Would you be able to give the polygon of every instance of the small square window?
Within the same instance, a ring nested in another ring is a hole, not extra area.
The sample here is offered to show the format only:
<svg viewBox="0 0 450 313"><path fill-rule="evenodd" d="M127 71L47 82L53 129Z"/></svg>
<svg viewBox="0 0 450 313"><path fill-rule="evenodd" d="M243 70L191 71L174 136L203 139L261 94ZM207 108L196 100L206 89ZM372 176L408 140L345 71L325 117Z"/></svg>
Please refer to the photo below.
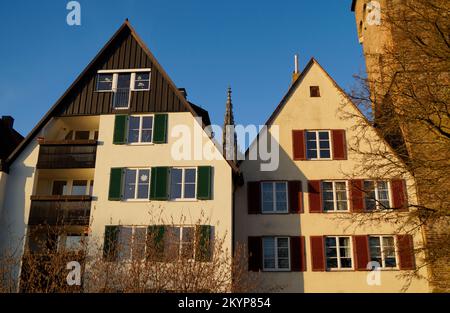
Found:
<svg viewBox="0 0 450 313"><path fill-rule="evenodd" d="M111 91L113 86L113 75L112 73L110 74L98 74L97 79L97 86L96 90L99 91Z"/></svg>
<svg viewBox="0 0 450 313"><path fill-rule="evenodd" d="M319 86L310 86L310 97L320 97L320 91Z"/></svg>
<svg viewBox="0 0 450 313"><path fill-rule="evenodd" d="M149 89L150 77L150 73L148 72L137 72L139 73L135 73L134 90L147 90Z"/></svg>

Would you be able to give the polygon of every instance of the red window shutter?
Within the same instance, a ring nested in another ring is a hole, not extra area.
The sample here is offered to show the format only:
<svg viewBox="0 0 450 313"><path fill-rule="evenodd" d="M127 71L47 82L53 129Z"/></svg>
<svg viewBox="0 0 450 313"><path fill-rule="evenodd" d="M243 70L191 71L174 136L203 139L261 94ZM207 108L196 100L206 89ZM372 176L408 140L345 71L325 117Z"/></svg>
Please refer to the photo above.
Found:
<svg viewBox="0 0 450 313"><path fill-rule="evenodd" d="M347 150L346 145L345 130L332 130L332 135L333 155L333 159L336 160L346 160L347 158Z"/></svg>
<svg viewBox="0 0 450 313"><path fill-rule="evenodd" d="M324 237L322 236L311 236L310 239L310 245L312 265L312 271L325 271L325 258L324 249L325 251L324 242Z"/></svg>
<svg viewBox="0 0 450 313"><path fill-rule="evenodd" d="M262 238L260 237L248 237L248 270L250 271L254 271L258 272L258 271L262 270Z"/></svg>
<svg viewBox="0 0 450 313"><path fill-rule="evenodd" d="M321 186L321 181L319 180L310 180L312 181L308 181L308 190L309 208L309 212L312 213L318 213L322 212L322 207Z"/></svg>
<svg viewBox="0 0 450 313"><path fill-rule="evenodd" d="M302 189L302 185L301 181L290 181L288 182L289 190L289 212L292 213L299 213L303 212L303 202Z"/></svg>
<svg viewBox="0 0 450 313"><path fill-rule="evenodd" d="M408 209L407 199L406 194L405 181L401 179L395 179L391 181L391 192L393 199L393 207L398 210L401 211L407 211Z"/></svg>
<svg viewBox="0 0 450 313"><path fill-rule="evenodd" d="M353 212L364 212L365 207L364 202L363 180L351 180L350 183L350 189L351 211Z"/></svg>
<svg viewBox="0 0 450 313"><path fill-rule="evenodd" d="M411 270L415 269L415 259L414 252L413 239L412 235L398 235L397 238L397 247L399 258L399 266L400 270Z"/></svg>
<svg viewBox="0 0 450 313"><path fill-rule="evenodd" d="M301 271L305 271L306 269L305 258L305 237L303 236L293 236L295 237L290 237L290 249L291 267L291 271L299 272Z"/></svg>
<svg viewBox="0 0 450 313"><path fill-rule="evenodd" d="M306 158L305 142L304 135L304 130L293 130L292 134L293 146L293 159L296 160L305 160Z"/></svg>
<svg viewBox="0 0 450 313"><path fill-rule="evenodd" d="M256 214L261 213L261 191L260 182L248 182L247 185L247 190L248 210L248 214Z"/></svg>
<svg viewBox="0 0 450 313"><path fill-rule="evenodd" d="M354 249L355 269L358 270L362 271L367 270L367 265L369 261L369 251L368 236L366 235L357 235L353 237Z"/></svg>

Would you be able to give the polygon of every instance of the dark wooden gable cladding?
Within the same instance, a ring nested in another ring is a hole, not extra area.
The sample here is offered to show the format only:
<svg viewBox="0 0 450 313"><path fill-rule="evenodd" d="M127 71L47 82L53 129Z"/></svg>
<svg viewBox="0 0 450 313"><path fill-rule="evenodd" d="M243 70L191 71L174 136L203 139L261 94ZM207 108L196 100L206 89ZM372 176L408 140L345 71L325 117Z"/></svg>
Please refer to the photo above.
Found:
<svg viewBox="0 0 450 313"><path fill-rule="evenodd" d="M86 74L80 79L78 83L65 98L60 105L56 115L61 116L93 115L106 114L111 114L116 112L129 113L154 112L183 112L187 111L186 106L181 102L180 97L176 94L174 89L164 76L158 69L136 39L133 37L129 28L125 27L114 39ZM130 109L126 110L114 110L112 106L112 92L95 92L96 88L97 70L104 70L139 69L142 68L151 68L150 91L131 91Z"/></svg>

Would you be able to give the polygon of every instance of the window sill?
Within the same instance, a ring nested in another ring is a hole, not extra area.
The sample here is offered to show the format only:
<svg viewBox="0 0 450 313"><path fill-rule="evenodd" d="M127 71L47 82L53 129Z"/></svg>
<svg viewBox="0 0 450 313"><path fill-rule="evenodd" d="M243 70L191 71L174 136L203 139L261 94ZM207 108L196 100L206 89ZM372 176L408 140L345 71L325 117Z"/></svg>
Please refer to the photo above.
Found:
<svg viewBox="0 0 450 313"><path fill-rule="evenodd" d="M148 199L122 199L121 202L130 203L146 202L148 202L152 201Z"/></svg>
<svg viewBox="0 0 450 313"><path fill-rule="evenodd" d="M328 272L352 272L356 270L353 268L329 268L325 270Z"/></svg>
<svg viewBox="0 0 450 313"><path fill-rule="evenodd" d="M291 269L263 269L262 272L266 272L268 273L273 272L278 273L282 272L280 273L287 272L291 272Z"/></svg>
<svg viewBox="0 0 450 313"><path fill-rule="evenodd" d="M261 215L287 215L291 212L285 211L287 212L261 212ZM291 213L294 214L298 214L296 213Z"/></svg>
<svg viewBox="0 0 450 313"><path fill-rule="evenodd" d="M196 202L200 200L193 198L191 199L170 199L167 201L174 202Z"/></svg>
<svg viewBox="0 0 450 313"><path fill-rule="evenodd" d="M131 146L149 146L156 145L152 142L140 142L138 143L126 143L126 145Z"/></svg>

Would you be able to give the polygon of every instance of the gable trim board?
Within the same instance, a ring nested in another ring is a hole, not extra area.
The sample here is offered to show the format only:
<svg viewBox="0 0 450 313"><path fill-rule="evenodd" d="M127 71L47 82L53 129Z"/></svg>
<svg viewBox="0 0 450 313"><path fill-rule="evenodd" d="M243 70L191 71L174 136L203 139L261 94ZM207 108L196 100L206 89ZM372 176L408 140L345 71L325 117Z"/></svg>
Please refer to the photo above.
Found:
<svg viewBox="0 0 450 313"><path fill-rule="evenodd" d="M264 125L266 126L266 129L263 128L257 135L257 136L249 146L245 153L245 159L238 162L239 167L247 158L250 151L253 147L259 140L260 134L265 131L268 131L273 122L278 115L283 109L285 105L288 101L299 85L303 80L306 76L309 71L314 64L318 66L319 68L326 76L331 82L336 89L342 94L347 101L356 111L361 117L366 124L375 132L378 137L386 146L399 160L406 168L408 168L404 161L385 139L380 133L378 129L372 125L365 115L361 111L354 103L348 95L337 83L330 75L318 62L315 58L311 58L303 70L297 78L291 85L286 93L280 102L270 116Z"/></svg>
<svg viewBox="0 0 450 313"><path fill-rule="evenodd" d="M50 119L55 116L62 107L65 101L71 94L74 89L80 86L84 77L94 70L98 62L113 45L120 36L126 32L136 41L139 47L143 50L145 54L150 60L155 71L159 72L181 105L195 117L199 117L202 118L201 126L203 131L209 121L209 116L205 110L187 101L181 92L176 86L148 48L132 27L127 19L102 48L92 60L75 80L38 123L31 131L22 142L11 154L7 160L7 164L11 165L14 161ZM234 173L239 173L239 169L233 162L226 160L232 169Z"/></svg>

